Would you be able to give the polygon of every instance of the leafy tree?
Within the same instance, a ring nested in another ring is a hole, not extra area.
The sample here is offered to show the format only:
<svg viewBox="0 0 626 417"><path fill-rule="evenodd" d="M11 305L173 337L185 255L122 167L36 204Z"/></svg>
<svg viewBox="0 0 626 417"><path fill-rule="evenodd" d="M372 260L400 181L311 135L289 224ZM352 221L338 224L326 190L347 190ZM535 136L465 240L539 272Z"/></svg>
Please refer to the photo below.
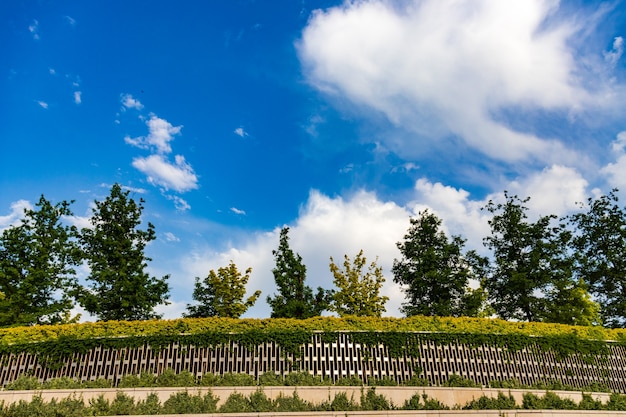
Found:
<svg viewBox="0 0 626 417"><path fill-rule="evenodd" d="M278 249L272 251L277 266L272 270L279 293L272 297L268 295L267 300L272 309L271 318L292 318L303 319L318 316L329 306L329 292L319 287L314 297L312 288L305 285L306 269L299 254L293 252L289 246L288 226L281 229Z"/></svg>
<svg viewBox="0 0 626 417"><path fill-rule="evenodd" d="M362 249L356 256L352 264L346 254L344 258L344 267L343 271L335 264L331 256L330 269L334 277L334 284L339 290L332 293L332 301L329 309L338 313L341 318L348 315L380 317L385 310L384 306L390 297L380 295L380 290L385 280L381 268L373 261L366 272L362 272L367 262Z"/></svg>
<svg viewBox="0 0 626 417"><path fill-rule="evenodd" d="M69 316L69 310L74 306L70 295L75 284L75 272L74 267L80 263L81 255L76 240L76 228L62 224L63 216L71 216L70 203L63 201L54 205L42 195L36 205L36 210L26 209L21 224L5 229L0 236L0 290L4 295L0 300L0 326L16 325L53 324L64 322Z"/></svg>
<svg viewBox="0 0 626 417"><path fill-rule="evenodd" d="M123 191L119 184L114 184L108 197L103 201L96 201L91 220L92 227L83 229L81 234L85 255L91 271L87 279L92 285L81 292L81 302L86 311L99 317L100 320L142 320L160 317L153 311L156 305L165 303L169 290L167 282L168 276L158 279L151 276L144 270L151 259L145 256L144 251L147 244L156 238L153 224L149 223L146 230L139 229L144 200L140 199L138 203L129 197L129 191Z"/></svg>
<svg viewBox="0 0 626 417"><path fill-rule="evenodd" d="M618 205L617 188L607 194L594 199L588 199L588 210L570 216L570 222L575 226L577 233L573 240L579 274L586 282L590 291L597 299L601 307L601 312L605 325L613 327L624 327L626 323L626 209Z"/></svg>
<svg viewBox="0 0 626 417"><path fill-rule="evenodd" d="M403 257L403 259L394 261L392 270L395 282L402 285L408 301L402 305L401 311L407 316L420 315L455 316L477 316L482 306L482 290L469 291L469 281L473 279L480 280L480 270L485 261L472 251L463 254L464 240L458 236L453 236L450 241L441 228L442 221L435 215L427 210L419 213L418 218L410 218L410 227L402 242L396 243Z"/></svg>
<svg viewBox="0 0 626 417"><path fill-rule="evenodd" d="M556 215L542 216L534 223L528 221L525 206L529 198L522 200L515 196L511 196L505 191L506 203L497 203L490 201L485 208L493 215L489 223L492 234L484 239L485 246L491 250L493 257L485 283L492 305L499 316L505 319L513 319L531 321L540 321L549 307L549 303L546 294L555 285L565 285L571 277L571 261L566 255L565 237L561 228L552 225Z"/></svg>
<svg viewBox="0 0 626 417"><path fill-rule="evenodd" d="M208 276L201 281L196 277L195 287L192 298L201 304L192 306L188 304L186 317L221 317L238 318L248 310L256 301L262 292L258 289L254 294L243 301L246 291L245 287L249 279L252 269L248 268L243 276L237 268L235 264L231 261L228 267L224 267L218 268L218 271L211 270Z"/></svg>
<svg viewBox="0 0 626 417"><path fill-rule="evenodd" d="M577 282L569 282L564 280L556 281L553 285L552 291L547 295L547 299L549 307L541 316L541 321L555 323L584 326L599 325L602 323L599 304L593 300L584 281L581 279Z"/></svg>

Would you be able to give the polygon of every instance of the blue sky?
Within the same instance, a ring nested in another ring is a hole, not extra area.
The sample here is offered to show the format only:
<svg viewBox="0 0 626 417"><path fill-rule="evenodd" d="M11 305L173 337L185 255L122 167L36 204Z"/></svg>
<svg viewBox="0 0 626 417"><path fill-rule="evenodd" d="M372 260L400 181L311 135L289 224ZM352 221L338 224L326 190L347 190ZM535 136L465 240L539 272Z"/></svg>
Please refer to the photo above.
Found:
<svg viewBox="0 0 626 417"><path fill-rule="evenodd" d="M578 203L616 187L626 190L626 69L622 55L626 24L626 6L620 2L597 2L538 0L498 1L391 0L349 1L51 1L8 2L0 7L0 229L16 223L24 210L43 194L52 201L74 200L72 223L85 226L95 199L104 199L115 181L146 201L143 220L154 223L159 238L148 246L151 274L170 275L171 303L158 309L169 318L179 317L191 299L194 279L233 261L242 269L254 268L247 289L264 292L247 317L269 317L270 311L264 299L275 291L271 270L280 227L290 226L291 247L304 257L310 286L333 287L328 258L354 257L362 249L370 262L377 258L386 275L387 315L396 316L404 295L392 281L390 269L411 217L428 207L443 219L447 231L468 238L468 247L481 250L482 238L488 234L487 215L479 209L489 200L502 198L502 191L529 197L532 214L568 214Z"/></svg>

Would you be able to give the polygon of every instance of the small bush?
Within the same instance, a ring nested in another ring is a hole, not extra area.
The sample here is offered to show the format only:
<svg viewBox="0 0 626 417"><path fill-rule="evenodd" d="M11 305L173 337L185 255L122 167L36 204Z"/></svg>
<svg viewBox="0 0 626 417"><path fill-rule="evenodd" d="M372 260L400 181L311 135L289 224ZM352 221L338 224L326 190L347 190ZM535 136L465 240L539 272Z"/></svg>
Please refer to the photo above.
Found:
<svg viewBox="0 0 626 417"><path fill-rule="evenodd" d="M213 413L217 411L217 403L218 399L210 392L204 395L190 395L187 391L175 393L163 403L162 412L165 414L174 414Z"/></svg>
<svg viewBox="0 0 626 417"><path fill-rule="evenodd" d="M330 385L330 380L324 380L319 377L314 376L306 372L291 372L285 376L284 381L284 385L289 386L315 386Z"/></svg>
<svg viewBox="0 0 626 417"><path fill-rule="evenodd" d="M273 372L268 372L259 376L258 380L258 384L264 386L283 386L284 382L283 378L279 375L278 375Z"/></svg>
<svg viewBox="0 0 626 417"><path fill-rule="evenodd" d="M225 373L218 381L217 385L222 386L231 386L235 387L240 386L253 386L257 384L254 377L248 374L240 373Z"/></svg>
<svg viewBox="0 0 626 417"><path fill-rule="evenodd" d="M361 409L370 411L391 410L392 406L383 395L376 394L375 389L373 387L367 390L367 394L362 394L361 399Z"/></svg>
<svg viewBox="0 0 626 417"><path fill-rule="evenodd" d="M5 386L5 390L32 390L41 389L41 384L37 378L33 376L20 375L20 376L10 383Z"/></svg>
<svg viewBox="0 0 626 417"><path fill-rule="evenodd" d="M360 409L359 404L355 403L354 398L348 398L346 392L341 392L336 394L334 398L328 403L324 404L320 407L322 411L355 411Z"/></svg>
<svg viewBox="0 0 626 417"><path fill-rule="evenodd" d="M404 384L406 386L413 386L426 387L431 385L429 380L425 378L421 377L417 375L413 375L410 379L405 381Z"/></svg>
<svg viewBox="0 0 626 417"><path fill-rule="evenodd" d="M234 392L236 393L232 393L220 407L219 410L220 413L245 413L254 411L251 406L250 401L243 394Z"/></svg>
<svg viewBox="0 0 626 417"><path fill-rule="evenodd" d="M605 410L616 411L626 411L626 395L616 393L612 393L609 398L609 399L605 405Z"/></svg>
<svg viewBox="0 0 626 417"><path fill-rule="evenodd" d="M603 406L602 401L593 399L593 397L589 394L583 393L582 398L579 404L578 405L578 409L583 410L602 410Z"/></svg>
<svg viewBox="0 0 626 417"><path fill-rule="evenodd" d="M152 373L142 373L139 375L123 375L118 384L118 388L127 388L148 387L152 387L156 386L156 376Z"/></svg>
<svg viewBox="0 0 626 417"><path fill-rule="evenodd" d="M135 414L142 415L154 415L161 414L162 408L158 395L155 393L150 393L145 400L138 401L135 407Z"/></svg>
<svg viewBox="0 0 626 417"><path fill-rule="evenodd" d="M424 392L422 395L418 394L413 395L410 399L406 400L402 408L404 410L446 410L450 408L438 400L428 397Z"/></svg>
<svg viewBox="0 0 626 417"><path fill-rule="evenodd" d="M276 407L275 410L277 412L296 412L313 411L314 408L312 404L302 399L298 396L297 392L294 391L293 395L289 397L280 395L275 402Z"/></svg>
<svg viewBox="0 0 626 417"><path fill-rule="evenodd" d="M383 378L369 378L368 381L368 385L371 386L398 386L397 382L393 379L389 377L385 377Z"/></svg>
<svg viewBox="0 0 626 417"><path fill-rule="evenodd" d="M512 395L509 394L508 396L500 392L496 398L489 397L484 395L467 403L462 409L467 410L505 410L514 409L518 408L515 400Z"/></svg>
<svg viewBox="0 0 626 417"><path fill-rule="evenodd" d="M196 385L196 379L192 373L187 370L184 370L177 374L174 369L168 368L155 378L154 382L157 387L192 387Z"/></svg>
<svg viewBox="0 0 626 417"><path fill-rule="evenodd" d="M134 399L126 394L122 392L118 392L115 397L110 406L110 413L113 415L129 415L134 413L135 407Z"/></svg>
<svg viewBox="0 0 626 417"><path fill-rule="evenodd" d="M494 388L513 389L530 388L523 384L517 379L513 378L514 379L496 380L491 380L489 383L489 387Z"/></svg>
<svg viewBox="0 0 626 417"><path fill-rule="evenodd" d="M250 395L250 404L253 412L269 412L274 411L275 407L274 402L266 396L264 392L260 389L259 389Z"/></svg>
<svg viewBox="0 0 626 417"><path fill-rule="evenodd" d="M82 384L76 380L68 377L61 377L59 378L54 378L50 380L46 381L41 385L43 389L78 389L82 387Z"/></svg>

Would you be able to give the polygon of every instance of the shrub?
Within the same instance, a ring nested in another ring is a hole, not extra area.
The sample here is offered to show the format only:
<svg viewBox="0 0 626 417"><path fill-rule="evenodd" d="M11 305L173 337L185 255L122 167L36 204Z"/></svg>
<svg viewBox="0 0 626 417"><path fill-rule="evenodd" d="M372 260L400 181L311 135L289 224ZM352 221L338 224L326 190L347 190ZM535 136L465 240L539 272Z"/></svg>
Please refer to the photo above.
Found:
<svg viewBox="0 0 626 417"><path fill-rule="evenodd" d="M168 368L155 378L154 383L157 387L191 387L196 385L196 379L192 373L187 370L184 370L177 374L174 369Z"/></svg>
<svg viewBox="0 0 626 417"><path fill-rule="evenodd" d="M268 398L265 394L261 389L256 389L258 390L250 395L250 404L253 412L270 412L275 410L275 406L272 400Z"/></svg>
<svg viewBox="0 0 626 417"><path fill-rule="evenodd" d="M582 398L579 404L578 405L578 409L583 410L602 410L603 406L602 401L593 399L593 397L589 394L583 393Z"/></svg>
<svg viewBox="0 0 626 417"><path fill-rule="evenodd" d="M512 395L509 394L508 396L500 392L499 392L496 398L494 398L483 395L477 399L475 399L466 404L462 409L467 410L505 410L514 409L518 408L515 400Z"/></svg>
<svg viewBox="0 0 626 417"><path fill-rule="evenodd" d="M129 415L134 413L135 406L134 399L126 394L122 392L118 392L115 398L111 403L109 412L113 415Z"/></svg>
<svg viewBox="0 0 626 417"><path fill-rule="evenodd" d="M284 381L284 385L289 386L313 386L330 385L330 380L325 380L318 377L312 375L307 372L291 372L285 376Z"/></svg>
<svg viewBox="0 0 626 417"><path fill-rule="evenodd" d="M338 379L335 383L336 386L361 386L363 385L363 381L360 377L356 376L353 376L349 377L342 377Z"/></svg>
<svg viewBox="0 0 626 417"><path fill-rule="evenodd" d="M254 411L251 406L250 401L243 394L234 392L236 393L232 393L220 407L219 410L220 413L245 413Z"/></svg>
<svg viewBox="0 0 626 417"><path fill-rule="evenodd" d="M163 403L162 412L165 414L174 414L213 413L217 411L217 405L218 399L210 392L204 395L191 395L186 391L182 392L179 392L171 396Z"/></svg>
<svg viewBox="0 0 626 417"><path fill-rule="evenodd" d="M148 387L152 387L156 386L156 376L152 373L145 373L145 372L138 375L123 375L118 384L118 388L127 388Z"/></svg>
<svg viewBox="0 0 626 417"><path fill-rule="evenodd" d="M223 386L231 386L235 387L240 386L253 386L257 384L253 376L243 373L225 373L218 381L216 385Z"/></svg>
<svg viewBox="0 0 626 417"><path fill-rule="evenodd" d="M609 398L609 399L605 405L605 410L618 411L626 411L626 395L616 393L612 393Z"/></svg>
<svg viewBox="0 0 626 417"><path fill-rule="evenodd" d="M267 372L265 373L260 375L258 379L258 384L264 386L280 386L284 385L284 381L282 377L273 372Z"/></svg>
<svg viewBox="0 0 626 417"><path fill-rule="evenodd" d="M369 378L368 381L368 385L371 386L398 386L397 382L393 379L389 377L384 377L382 378Z"/></svg>
<svg viewBox="0 0 626 417"><path fill-rule="evenodd" d="M368 390L366 394L361 394L361 409L370 411L387 410L391 410L392 406L383 395L376 394L375 389L373 387Z"/></svg>
<svg viewBox="0 0 626 417"><path fill-rule="evenodd" d="M410 379L405 381L404 384L406 386L417 386L424 387L429 386L431 385L429 380L425 378L421 377L417 375L413 375Z"/></svg>
<svg viewBox="0 0 626 417"><path fill-rule="evenodd" d="M162 408L158 395L155 393L150 393L145 400L138 401L135 407L135 413L139 415L154 415L161 414Z"/></svg>
<svg viewBox="0 0 626 417"><path fill-rule="evenodd" d="M40 389L41 385L39 381L36 377L32 376L21 375L10 383L5 386L5 390L31 390Z"/></svg>
<svg viewBox="0 0 626 417"><path fill-rule="evenodd" d="M410 399L406 400L402 408L404 410L447 410L450 408L438 400L428 397L424 392L422 395L418 394L414 394ZM422 402L419 400L422 399Z"/></svg>
<svg viewBox="0 0 626 417"><path fill-rule="evenodd" d="M275 404L276 405L275 412L294 412L313 411L314 408L311 403L302 399L298 396L297 392L293 391L295 392L289 397L281 395L276 399Z"/></svg>

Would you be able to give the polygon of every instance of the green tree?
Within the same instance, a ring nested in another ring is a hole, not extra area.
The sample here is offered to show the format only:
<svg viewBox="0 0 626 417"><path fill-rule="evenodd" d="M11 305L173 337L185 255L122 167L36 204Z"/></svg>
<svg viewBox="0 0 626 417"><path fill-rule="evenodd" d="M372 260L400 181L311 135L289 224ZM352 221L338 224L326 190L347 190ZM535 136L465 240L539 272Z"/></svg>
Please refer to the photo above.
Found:
<svg viewBox="0 0 626 417"><path fill-rule="evenodd" d="M588 208L586 212L579 212L569 217L570 223L575 226L576 232L573 242L579 275L585 280L591 293L599 303L604 324L613 327L624 327L626 323L626 209L618 205L617 189L613 189L608 195L588 199Z"/></svg>
<svg viewBox="0 0 626 417"><path fill-rule="evenodd" d="M419 213L418 218L410 218L410 227L402 242L398 242L397 246L403 256L401 260L395 259L392 270L395 282L402 285L408 301L402 304L401 310L406 316L421 315L454 316L477 316L482 308L482 290L469 290L469 284L472 279L480 281L480 273L484 260L473 251L462 253L465 242L460 236L453 236L450 241L441 228L442 221L435 215L427 210Z"/></svg>
<svg viewBox="0 0 626 417"><path fill-rule="evenodd" d="M281 229L278 249L272 251L275 258L275 267L272 271L279 292L274 297L268 296L267 301L272 309L271 318L292 318L303 319L318 316L329 306L329 292L319 287L315 296L311 287L305 285L306 273L306 267L303 263L300 255L292 251L289 245L288 226Z"/></svg>
<svg viewBox="0 0 626 417"><path fill-rule="evenodd" d="M0 236L0 291L5 295L0 300L0 326L18 325L51 324L61 323L69 316L69 312L73 305L71 294L76 282L74 267L80 263L81 253L76 241L76 227L62 224L63 217L72 215L69 202L63 201L54 205L42 195L34 210L26 209L21 224L5 229Z"/></svg>
<svg viewBox="0 0 626 417"><path fill-rule="evenodd" d="M246 290L246 285L249 279L252 269L248 268L243 276L231 260L228 267L220 267L217 272L213 270L210 271L208 276L201 281L196 277L195 288L193 294L193 299L199 302L199 305L188 305L186 317L221 317L238 318L248 310L257 300L261 293L258 289L255 293L244 301Z"/></svg>
<svg viewBox="0 0 626 417"><path fill-rule="evenodd" d="M367 271L362 271L367 262L362 249L351 263L348 255L344 255L344 270L340 269L330 257L330 269L334 278L334 284L339 290L332 293L332 299L330 310L335 311L341 317L348 315L380 317L385 310L385 304L390 297L380 295L380 291L385 281L381 268L374 261L370 264Z"/></svg>
<svg viewBox="0 0 626 417"><path fill-rule="evenodd" d="M526 205L530 198L522 200L515 196L511 196L505 191L506 202L497 204L490 200L485 208L493 215L489 223L492 234L484 239L484 245L492 251L492 259L485 282L485 286L494 309L501 318L531 321L541 321L549 305L546 293L556 284L567 282L571 275L571 262L563 252L567 249L563 244L562 229L553 225L554 215L542 216L534 223L527 220Z"/></svg>
<svg viewBox="0 0 626 417"><path fill-rule="evenodd" d="M114 184L108 197L103 201L96 201L90 221L92 226L82 230L81 237L85 254L90 270L87 280L90 284L90 288L81 290L80 301L86 311L97 316L101 320L145 320L159 317L154 311L155 306L166 303L169 287L167 283L168 275L158 280L144 271L151 259L145 256L144 251L147 244L156 238L153 224L149 223L146 230L139 229L144 200L140 198L139 203L129 197L129 191L123 191L119 184Z"/></svg>

